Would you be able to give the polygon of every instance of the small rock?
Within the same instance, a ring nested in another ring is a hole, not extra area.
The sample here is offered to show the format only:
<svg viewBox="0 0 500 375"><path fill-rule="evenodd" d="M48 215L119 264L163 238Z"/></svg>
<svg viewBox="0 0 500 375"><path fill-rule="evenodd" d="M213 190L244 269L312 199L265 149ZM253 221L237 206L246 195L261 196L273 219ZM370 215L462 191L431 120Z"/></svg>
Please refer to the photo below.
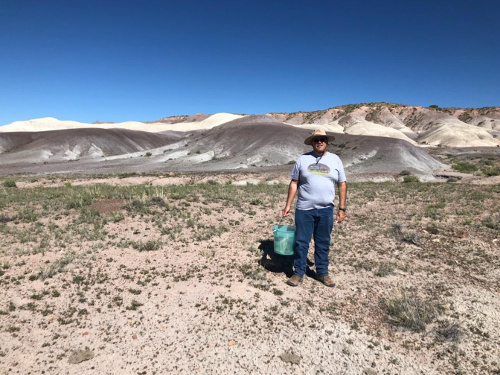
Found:
<svg viewBox="0 0 500 375"><path fill-rule="evenodd" d="M427 227L426 226L425 231L431 234L436 234L438 233L438 229L434 227Z"/></svg>
<svg viewBox="0 0 500 375"><path fill-rule="evenodd" d="M234 346L235 345L235 341L234 340L230 340L228 345L230 346Z"/></svg>
<svg viewBox="0 0 500 375"><path fill-rule="evenodd" d="M232 185L237 186L247 186L247 181L243 180L244 181L234 181L233 180Z"/></svg>
<svg viewBox="0 0 500 375"><path fill-rule="evenodd" d="M137 335L135 333L133 336L132 334L132 339L136 340L137 339Z"/></svg>
<svg viewBox="0 0 500 375"><path fill-rule="evenodd" d="M375 370L368 368L366 368L363 372L364 375L377 375L377 372Z"/></svg>
<svg viewBox="0 0 500 375"><path fill-rule="evenodd" d="M282 354L281 353L280 357L284 363L285 362L295 364L299 364L301 359L301 357L293 353L288 353L286 352Z"/></svg>
<svg viewBox="0 0 500 375"><path fill-rule="evenodd" d="M75 350L68 359L68 363L72 364L76 364L92 359L94 356L94 352L89 350Z"/></svg>

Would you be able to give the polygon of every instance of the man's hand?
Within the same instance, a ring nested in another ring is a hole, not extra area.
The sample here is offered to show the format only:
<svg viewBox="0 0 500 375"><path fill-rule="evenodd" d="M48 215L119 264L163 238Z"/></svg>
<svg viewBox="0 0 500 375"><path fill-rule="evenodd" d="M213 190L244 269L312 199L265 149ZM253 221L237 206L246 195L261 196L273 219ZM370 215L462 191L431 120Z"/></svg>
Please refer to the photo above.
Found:
<svg viewBox="0 0 500 375"><path fill-rule="evenodd" d="M342 223L344 220L346 215L344 211L340 210L338 210L337 213L336 217L336 221L339 223Z"/></svg>
<svg viewBox="0 0 500 375"><path fill-rule="evenodd" d="M289 215L291 208L292 203L298 188L298 181L296 180L291 180L289 186L286 204L285 207L282 212L282 217L285 217L290 216Z"/></svg>
<svg viewBox="0 0 500 375"><path fill-rule="evenodd" d="M338 184L339 199L339 203L338 207L341 208L346 208L347 190L347 184L345 181ZM341 210L337 210L336 220L339 224L340 223L344 220L346 215L345 211Z"/></svg>

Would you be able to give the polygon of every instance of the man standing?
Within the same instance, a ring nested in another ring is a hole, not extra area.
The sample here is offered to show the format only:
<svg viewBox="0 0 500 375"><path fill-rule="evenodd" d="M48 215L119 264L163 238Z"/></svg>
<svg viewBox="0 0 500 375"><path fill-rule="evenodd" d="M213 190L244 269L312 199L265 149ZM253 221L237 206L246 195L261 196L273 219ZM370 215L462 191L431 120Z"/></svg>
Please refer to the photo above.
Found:
<svg viewBox="0 0 500 375"><path fill-rule="evenodd" d="M312 145L313 151L300 156L292 169L286 205L282 212L282 216L288 216L295 196L298 190L298 196L295 214L296 235L294 259L294 275L287 280L287 284L291 286L298 286L306 272L308 248L312 235L314 239L315 249L314 253L317 279L326 286L331 287L336 286L328 273L330 240L334 222L333 221L335 190L336 184L339 191L339 205L336 217L337 222L340 223L345 219L347 187L343 164L338 156L327 151L327 144L335 139L332 135L327 135L323 129L317 129L303 142L307 145Z"/></svg>

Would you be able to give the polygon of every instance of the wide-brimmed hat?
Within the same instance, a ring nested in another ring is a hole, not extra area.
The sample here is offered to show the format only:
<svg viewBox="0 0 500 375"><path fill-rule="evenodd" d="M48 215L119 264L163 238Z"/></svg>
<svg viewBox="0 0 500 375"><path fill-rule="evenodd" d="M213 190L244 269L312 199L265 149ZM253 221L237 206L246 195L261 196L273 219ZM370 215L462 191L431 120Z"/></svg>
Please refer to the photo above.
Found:
<svg viewBox="0 0 500 375"><path fill-rule="evenodd" d="M328 134L322 129L315 129L310 136L305 139L304 143L307 145L312 145L312 140L316 137L326 137L328 141L329 142L333 141L335 138L332 134Z"/></svg>

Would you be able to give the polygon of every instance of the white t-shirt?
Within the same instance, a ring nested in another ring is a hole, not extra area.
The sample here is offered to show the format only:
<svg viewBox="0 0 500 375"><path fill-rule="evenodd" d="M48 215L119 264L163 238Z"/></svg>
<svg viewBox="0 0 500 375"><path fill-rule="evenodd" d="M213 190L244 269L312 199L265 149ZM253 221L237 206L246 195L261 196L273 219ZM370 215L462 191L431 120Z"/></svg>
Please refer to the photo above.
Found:
<svg viewBox="0 0 500 375"><path fill-rule="evenodd" d="M319 209L334 205L335 191L335 184L346 181L345 173L342 162L337 155L327 152L321 157L316 156L312 150L311 152L301 155L296 162L290 174L291 179L298 181L298 197L296 209L302 210Z"/></svg>

